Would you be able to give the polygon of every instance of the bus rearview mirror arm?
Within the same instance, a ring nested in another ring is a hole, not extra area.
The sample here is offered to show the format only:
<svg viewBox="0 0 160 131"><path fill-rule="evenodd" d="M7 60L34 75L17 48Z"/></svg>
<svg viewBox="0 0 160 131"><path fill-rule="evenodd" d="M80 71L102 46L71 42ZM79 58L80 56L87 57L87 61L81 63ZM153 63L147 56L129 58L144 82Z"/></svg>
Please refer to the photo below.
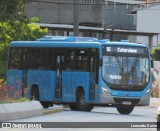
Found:
<svg viewBox="0 0 160 131"><path fill-rule="evenodd" d="M154 68L154 62L152 58L151 59L151 68Z"/></svg>

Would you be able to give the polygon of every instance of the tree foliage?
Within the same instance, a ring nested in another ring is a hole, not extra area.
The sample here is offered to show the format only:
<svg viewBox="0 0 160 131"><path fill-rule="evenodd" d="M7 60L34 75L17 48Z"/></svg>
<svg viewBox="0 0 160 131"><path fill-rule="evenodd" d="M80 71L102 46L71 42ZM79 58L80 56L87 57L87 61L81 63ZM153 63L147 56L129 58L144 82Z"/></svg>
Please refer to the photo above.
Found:
<svg viewBox="0 0 160 131"><path fill-rule="evenodd" d="M24 21L26 20L25 16L23 12L25 1L26 0L0 0L0 21L12 21L16 20L20 21Z"/></svg>
<svg viewBox="0 0 160 131"><path fill-rule="evenodd" d="M1 9L0 16L0 77L5 77L5 73L7 65L8 49L9 46L11 41L28 40L34 40L38 38L42 37L47 34L47 29L41 29L40 26L34 24L32 24L38 20L37 18L27 19L24 14L23 11L25 0L0 0L0 11Z"/></svg>
<svg viewBox="0 0 160 131"><path fill-rule="evenodd" d="M151 54L154 60L159 61L160 61L160 44L158 44L156 48L152 50L151 49Z"/></svg>

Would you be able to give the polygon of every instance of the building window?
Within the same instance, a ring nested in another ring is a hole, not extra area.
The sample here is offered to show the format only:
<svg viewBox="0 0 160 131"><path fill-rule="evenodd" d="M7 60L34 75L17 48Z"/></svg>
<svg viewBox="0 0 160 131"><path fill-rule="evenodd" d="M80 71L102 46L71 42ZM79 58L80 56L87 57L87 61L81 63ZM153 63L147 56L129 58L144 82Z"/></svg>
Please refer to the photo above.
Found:
<svg viewBox="0 0 160 131"><path fill-rule="evenodd" d="M85 0L85 3L88 4L96 4L100 2L97 0Z"/></svg>

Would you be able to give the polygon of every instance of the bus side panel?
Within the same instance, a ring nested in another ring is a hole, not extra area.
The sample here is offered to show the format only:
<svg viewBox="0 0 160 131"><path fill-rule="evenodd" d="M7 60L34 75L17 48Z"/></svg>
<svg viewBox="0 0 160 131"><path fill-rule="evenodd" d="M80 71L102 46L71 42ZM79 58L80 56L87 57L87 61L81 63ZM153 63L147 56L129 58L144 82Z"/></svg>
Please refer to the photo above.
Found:
<svg viewBox="0 0 160 131"><path fill-rule="evenodd" d="M90 73L86 72L74 72L64 71L63 76L62 91L63 89L62 94L62 101L65 102L76 102L76 91L77 87L83 87L85 91L85 94L86 102L90 101L89 100L89 77Z"/></svg>
<svg viewBox="0 0 160 131"><path fill-rule="evenodd" d="M53 101L55 97L54 92L55 84L56 76L56 72L52 71L35 71L29 70L28 73L28 83L30 86L31 88L33 84L34 85L37 85L39 90L39 96L40 101Z"/></svg>
<svg viewBox="0 0 160 131"><path fill-rule="evenodd" d="M22 71L20 70L7 70L7 87L10 87L11 92L8 94L12 97L16 97L15 94L16 95L16 91L20 91L20 93L22 90ZM21 93L20 94L19 92L19 96L17 96L18 97L21 96Z"/></svg>

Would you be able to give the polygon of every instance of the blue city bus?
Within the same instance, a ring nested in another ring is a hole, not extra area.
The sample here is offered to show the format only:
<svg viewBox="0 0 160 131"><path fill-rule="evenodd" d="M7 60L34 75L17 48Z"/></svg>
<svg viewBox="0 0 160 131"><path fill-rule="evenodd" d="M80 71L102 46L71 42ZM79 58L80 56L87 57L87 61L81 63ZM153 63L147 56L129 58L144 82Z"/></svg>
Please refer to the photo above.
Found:
<svg viewBox="0 0 160 131"><path fill-rule="evenodd" d="M16 83L18 82L22 83L21 87L23 96L23 90L28 89L28 97L32 100L36 100L40 101L43 107L46 108L53 105L53 103L60 104L68 104L71 110L84 111L91 111L94 106L107 106L116 107L118 112L122 114L130 114L133 110L135 106L148 106L150 99L152 78L151 77L151 66L152 64L148 47L146 45L142 44L131 43L127 41L115 42L107 40L99 40L95 38L64 36L63 37L57 36L47 36L33 41L15 41L11 42L9 50L9 55L7 75L7 85L14 85L15 89L17 88Z"/></svg>

